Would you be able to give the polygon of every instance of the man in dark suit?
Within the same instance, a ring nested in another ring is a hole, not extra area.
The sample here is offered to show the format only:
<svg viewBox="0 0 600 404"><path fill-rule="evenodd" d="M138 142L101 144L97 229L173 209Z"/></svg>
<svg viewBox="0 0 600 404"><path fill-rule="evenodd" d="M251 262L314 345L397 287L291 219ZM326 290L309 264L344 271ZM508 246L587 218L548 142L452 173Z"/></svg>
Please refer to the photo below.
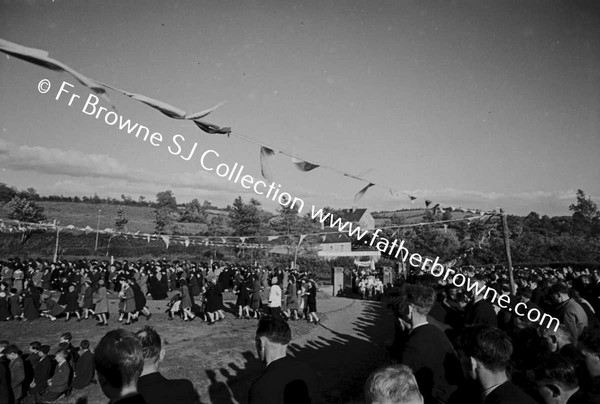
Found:
<svg viewBox="0 0 600 404"><path fill-rule="evenodd" d="M479 294L475 293L471 302L469 302L465 308L465 325L487 325L495 327L498 327L497 319L497 315L492 304L484 298L487 290L485 280L482 278L473 278L473 281L477 283L475 290L482 290L483 292Z"/></svg>
<svg viewBox="0 0 600 404"><path fill-rule="evenodd" d="M36 395L35 399L37 403L46 403L53 402L66 393L67 393L72 374L72 370L69 363L69 359L70 354L68 350L62 349L56 352L55 358L57 362L56 368L51 380L48 383L48 388Z"/></svg>
<svg viewBox="0 0 600 404"><path fill-rule="evenodd" d="M92 381L94 377L94 355L89 349L90 344L88 340L82 340L80 344L80 355L75 367L75 371L72 386L75 389L82 389L88 386Z"/></svg>
<svg viewBox="0 0 600 404"><path fill-rule="evenodd" d="M138 381L138 391L144 398L147 404L168 404L172 403L193 404L199 403L199 396L191 382L186 379L166 379L159 371L159 364L163 359L165 354L159 334L151 326L146 326L135 334L140 340L143 349L144 365L142 373Z"/></svg>
<svg viewBox="0 0 600 404"><path fill-rule="evenodd" d="M12 390L10 381L9 360L4 356L3 351L8 344L8 341L0 341L0 403L8 403L13 402Z"/></svg>
<svg viewBox="0 0 600 404"><path fill-rule="evenodd" d="M481 388L482 404L536 404L535 400L521 390L508 379L507 369L513 350L512 344L507 334L503 331L494 327L481 325L468 327L461 333L458 342L459 350L464 371L470 378L476 380Z"/></svg>
<svg viewBox="0 0 600 404"><path fill-rule="evenodd" d="M398 348L395 357L399 363L409 366L414 372L421 393L426 404L433 403L446 403L457 388L462 376L460 362L451 343L441 329L429 323L427 317L434 303L435 297L433 289L429 286L408 284L404 287L402 299L395 304L394 310L400 325L395 343Z"/></svg>
<svg viewBox="0 0 600 404"><path fill-rule="evenodd" d="M48 386L48 381L51 377L52 373L52 361L48 354L50 350L50 345L41 345L37 352L36 364L33 368L33 380L30 386L30 393L33 397L38 393L44 391Z"/></svg>
<svg viewBox="0 0 600 404"><path fill-rule="evenodd" d="M315 373L307 364L300 362L287 356L287 347L291 339L291 331L287 321L268 315L260 318L255 341L259 359L267 366L262 374L252 385L249 392L249 404L264 404L293 402L310 404L317 402L317 381Z"/></svg>

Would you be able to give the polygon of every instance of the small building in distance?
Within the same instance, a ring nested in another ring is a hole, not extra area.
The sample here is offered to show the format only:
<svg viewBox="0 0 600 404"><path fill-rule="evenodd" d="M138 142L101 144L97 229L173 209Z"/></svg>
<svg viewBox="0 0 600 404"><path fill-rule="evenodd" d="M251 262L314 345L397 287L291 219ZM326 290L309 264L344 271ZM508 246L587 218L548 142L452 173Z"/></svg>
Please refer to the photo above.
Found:
<svg viewBox="0 0 600 404"><path fill-rule="evenodd" d="M336 228L327 227L323 227L323 232L317 253L319 257L329 260L339 257L352 257L359 261L370 261L377 262L381 256L380 251L374 248L370 248L362 247L353 249L351 239L346 232L341 232ZM376 227L374 219L366 209L342 209L339 214L343 222L349 222L356 226L360 226L361 230L372 230Z"/></svg>

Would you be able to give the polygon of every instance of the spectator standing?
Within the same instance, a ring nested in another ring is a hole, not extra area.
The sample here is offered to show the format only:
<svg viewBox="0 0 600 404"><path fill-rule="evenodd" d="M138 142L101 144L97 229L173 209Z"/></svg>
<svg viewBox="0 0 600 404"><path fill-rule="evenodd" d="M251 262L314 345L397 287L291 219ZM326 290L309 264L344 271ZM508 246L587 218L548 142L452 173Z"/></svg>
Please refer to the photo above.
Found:
<svg viewBox="0 0 600 404"><path fill-rule="evenodd" d="M50 350L50 345L41 345L36 355L37 359L35 364L33 367L33 380L30 386L30 394L34 396L48 388L48 381L52 375L52 362L48 354Z"/></svg>
<svg viewBox="0 0 600 404"><path fill-rule="evenodd" d="M159 364L163 361L165 355L160 336L152 327L148 326L136 333L142 345L144 360L144 364L142 372L138 382L138 391L143 397L147 404L168 404L172 403L191 404L195 404L199 403L199 397L191 381L184 379L176 379L170 380L165 378L159 371Z"/></svg>
<svg viewBox="0 0 600 404"><path fill-rule="evenodd" d="M90 349L90 344L88 340L82 340L80 344L80 356L76 363L72 385L73 389L82 389L88 386L94 378L94 356Z"/></svg>
<svg viewBox="0 0 600 404"><path fill-rule="evenodd" d="M536 401L522 391L508 379L507 369L513 350L512 343L504 331L490 326L480 325L466 328L460 336L458 342L461 359L465 373L478 382L482 390L483 404L536 404Z"/></svg>
<svg viewBox="0 0 600 404"><path fill-rule="evenodd" d="M48 388L36 395L36 403L44 403L53 402L65 394L66 394L69 388L69 382L71 379L72 369L69 363L70 355L69 351L64 349L59 349L55 356L57 363L52 379L48 383Z"/></svg>
<svg viewBox="0 0 600 404"><path fill-rule="evenodd" d="M423 398L419 390L417 382L411 369L405 365L392 365L378 369L372 373L367 380L365 386L365 398L366 404L423 404Z"/></svg>
<svg viewBox="0 0 600 404"><path fill-rule="evenodd" d="M554 316L563 324L566 325L575 340L579 338L588 324L587 316L583 308L573 299L569 295L569 289L567 285L563 283L557 283L548 289L548 296L552 303L554 303L553 312Z"/></svg>
<svg viewBox="0 0 600 404"><path fill-rule="evenodd" d="M394 345L400 347L396 357L399 363L409 366L414 372L421 394L423 394L425 403L446 403L450 397L457 389L460 381L461 369L460 363L452 345L442 330L428 322L427 316L433 306L435 299L434 290L430 287L422 285L413 285L407 284L404 290L404 297L395 304L395 313L400 324L400 332Z"/></svg>
<svg viewBox="0 0 600 404"><path fill-rule="evenodd" d="M280 318L269 315L262 317L259 321L256 336L256 347L259 359L267 366L262 374L252 385L249 392L249 404L265 404L290 402L303 403L312 403L317 402L317 377L309 366L287 356L287 347L291 340L291 331L287 322Z"/></svg>
<svg viewBox="0 0 600 404"><path fill-rule="evenodd" d="M117 329L108 332L102 337L95 350L94 360L95 368L98 374L98 380L103 392L109 399L111 404L145 404L145 399L137 392L137 383L144 366L142 346L138 338L132 333L123 329Z"/></svg>
<svg viewBox="0 0 600 404"><path fill-rule="evenodd" d="M9 345L4 349L3 353L10 362L9 363L10 380L13 397L15 404L19 404L24 396L24 388L23 383L25 379L25 370L23 361L20 355L20 351L16 345Z"/></svg>

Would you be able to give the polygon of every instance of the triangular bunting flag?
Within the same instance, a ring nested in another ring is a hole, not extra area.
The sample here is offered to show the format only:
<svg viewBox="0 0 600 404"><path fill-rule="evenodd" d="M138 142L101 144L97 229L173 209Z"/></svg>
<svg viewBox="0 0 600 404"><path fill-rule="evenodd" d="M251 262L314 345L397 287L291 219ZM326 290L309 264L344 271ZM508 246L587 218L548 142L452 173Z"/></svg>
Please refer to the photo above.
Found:
<svg viewBox="0 0 600 404"><path fill-rule="evenodd" d="M261 145L260 156L261 174L267 181L272 182L271 170L268 162L268 158L274 155L275 151L271 149Z"/></svg>
<svg viewBox="0 0 600 404"><path fill-rule="evenodd" d="M433 202L429 200L425 200L425 204L426 208L430 207L428 206Z"/></svg>
<svg viewBox="0 0 600 404"><path fill-rule="evenodd" d="M300 170L304 172L308 172L316 168L320 167L319 165L298 159L294 157L292 157L292 163Z"/></svg>
<svg viewBox="0 0 600 404"><path fill-rule="evenodd" d="M353 212L356 208L356 203L364 196L368 189L374 185L376 185L372 183L370 183L362 189L355 195L353 203Z"/></svg>
<svg viewBox="0 0 600 404"><path fill-rule="evenodd" d="M220 127L216 125L208 123L198 120L193 120L194 123L202 130L207 133L212 134L224 134L229 135L232 131L230 127Z"/></svg>
<svg viewBox="0 0 600 404"><path fill-rule="evenodd" d="M168 249L170 241L170 239L169 235L161 235L162 240L163 240L166 245L167 250Z"/></svg>

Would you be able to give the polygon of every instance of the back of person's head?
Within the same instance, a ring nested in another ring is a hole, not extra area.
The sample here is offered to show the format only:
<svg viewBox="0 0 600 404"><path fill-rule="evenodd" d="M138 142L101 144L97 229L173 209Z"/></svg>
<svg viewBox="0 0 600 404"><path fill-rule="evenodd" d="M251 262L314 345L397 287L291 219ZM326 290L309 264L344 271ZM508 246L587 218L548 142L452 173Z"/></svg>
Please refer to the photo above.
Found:
<svg viewBox="0 0 600 404"><path fill-rule="evenodd" d="M414 307L414 310L418 313L422 315L427 315L430 311L435 301L435 293L432 287L427 286L415 284L407 284L405 288L405 297L406 303Z"/></svg>
<svg viewBox="0 0 600 404"><path fill-rule="evenodd" d="M540 394L546 403L555 402L566 402L572 393L578 388L579 384L576 365L570 360L558 353L549 352L541 355L538 359L538 365L534 371L534 375L537 389ZM559 401L562 395L563 399Z"/></svg>
<svg viewBox="0 0 600 404"><path fill-rule="evenodd" d="M556 329L543 326L539 326L540 333L546 344L548 351L554 352L559 350L566 345L575 343L574 338L565 324L560 324Z"/></svg>
<svg viewBox="0 0 600 404"><path fill-rule="evenodd" d="M20 351L18 347L14 344L9 344L11 345L7 345L2 352L3 354L7 356L13 354L20 355Z"/></svg>
<svg viewBox="0 0 600 404"><path fill-rule="evenodd" d="M580 352L584 357L585 362L588 372L591 377L595 377L600 376L600 332L596 331L591 331L587 330L579 338L578 348Z"/></svg>
<svg viewBox="0 0 600 404"><path fill-rule="evenodd" d="M156 331L152 326L146 326L141 330L135 333L140 341L142 346L143 352L143 357L145 361L151 359L155 361L159 359L162 348L162 344L160 335Z"/></svg>
<svg viewBox="0 0 600 404"><path fill-rule="evenodd" d="M60 338L62 340L70 342L72 339L72 334L69 332L65 332L67 333L63 333Z"/></svg>
<svg viewBox="0 0 600 404"><path fill-rule="evenodd" d="M30 343L30 346L31 350L35 351L39 351L42 345L41 342L37 341L34 341Z"/></svg>
<svg viewBox="0 0 600 404"><path fill-rule="evenodd" d="M473 358L480 362L487 370L494 372L503 372L508 365L513 351L513 346L511 340L505 332L495 327L483 325L466 327L458 340L458 345L463 354Z"/></svg>
<svg viewBox="0 0 600 404"><path fill-rule="evenodd" d="M61 357L65 360L63 361L68 361L72 358L68 349L60 348L58 348L60 349L56 352L55 357Z"/></svg>
<svg viewBox="0 0 600 404"><path fill-rule="evenodd" d="M269 315L262 317L259 321L256 333L256 339L264 337L272 343L283 345L287 345L291 340L291 330L287 322L282 319Z"/></svg>
<svg viewBox="0 0 600 404"><path fill-rule="evenodd" d="M100 384L105 395L111 399L120 396L121 390L127 387L135 386L143 368L143 355L141 343L137 337L129 331L121 329L117 329L108 332L104 335L96 347L95 351L94 360L96 371L98 372Z"/></svg>
<svg viewBox="0 0 600 404"><path fill-rule="evenodd" d="M89 349L90 345L90 341L85 339L81 341L80 346L82 350L84 350Z"/></svg>
<svg viewBox="0 0 600 404"><path fill-rule="evenodd" d="M366 404L419 404L424 403L412 370L407 365L392 365L378 369L369 375L364 389Z"/></svg>

